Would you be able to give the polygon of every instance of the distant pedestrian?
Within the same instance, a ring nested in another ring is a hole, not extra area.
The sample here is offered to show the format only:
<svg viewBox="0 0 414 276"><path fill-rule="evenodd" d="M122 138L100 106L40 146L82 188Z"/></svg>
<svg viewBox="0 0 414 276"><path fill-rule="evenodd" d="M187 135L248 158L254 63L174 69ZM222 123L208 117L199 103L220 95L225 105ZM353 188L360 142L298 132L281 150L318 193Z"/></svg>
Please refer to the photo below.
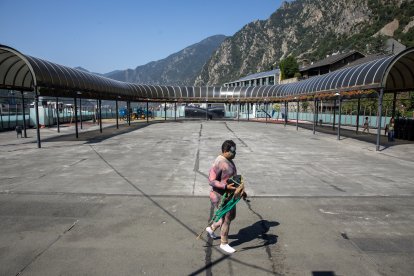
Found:
<svg viewBox="0 0 414 276"><path fill-rule="evenodd" d="M20 126L16 126L16 129L15 127L17 137L16 138L20 137L19 136L19 134L21 139L22 137L22 127Z"/></svg>
<svg viewBox="0 0 414 276"><path fill-rule="evenodd" d="M389 142L393 142L394 140L394 128L395 126L394 119L393 116L390 120L389 124L388 125L388 140Z"/></svg>
<svg viewBox="0 0 414 276"><path fill-rule="evenodd" d="M369 122L368 117L365 117L365 121L363 127L363 132L362 130L363 134L366 130L368 134L369 132Z"/></svg>
<svg viewBox="0 0 414 276"><path fill-rule="evenodd" d="M93 122L99 125L99 110L98 105L95 105L94 108L94 117Z"/></svg>

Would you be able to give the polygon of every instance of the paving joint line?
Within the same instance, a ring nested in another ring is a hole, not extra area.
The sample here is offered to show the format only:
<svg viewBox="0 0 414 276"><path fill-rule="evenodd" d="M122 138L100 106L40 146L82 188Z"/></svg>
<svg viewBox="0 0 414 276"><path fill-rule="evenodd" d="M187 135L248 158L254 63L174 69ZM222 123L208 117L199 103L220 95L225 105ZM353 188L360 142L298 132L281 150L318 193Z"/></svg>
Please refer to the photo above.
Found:
<svg viewBox="0 0 414 276"><path fill-rule="evenodd" d="M24 191L14 191L4 190L0 191L0 195L23 195L46 196L89 196L94 197L98 196L111 197L144 197L148 196L154 198L209 198L209 195L178 195L156 194L149 194L145 195L139 194L131 194L97 193L81 193L59 192L46 192ZM325 195L306 195L302 196L286 195L249 195L249 198L264 199L272 198L279 199L287 198L296 199L312 199L327 198L336 199L359 198L380 198L384 199L389 198L414 198L414 195L331 195L333 196Z"/></svg>
<svg viewBox="0 0 414 276"><path fill-rule="evenodd" d="M16 274L16 276L20 275L32 264L39 258L50 248L64 236L67 232L71 231L74 227L79 221L80 220L76 220L75 222L71 224L69 228L66 229L63 233L58 235L58 237L54 240L43 250L39 253L27 264Z"/></svg>
<svg viewBox="0 0 414 276"><path fill-rule="evenodd" d="M199 160L200 148L200 144L202 133L203 125L201 122L200 127L200 129L198 135L198 142L196 156L194 167L193 172L194 170L194 178L192 190L192 195L194 195L197 172L199 172Z"/></svg>
<svg viewBox="0 0 414 276"><path fill-rule="evenodd" d="M170 212L163 207L156 201L150 196L143 191L137 186L124 176L118 171L101 156L91 145L91 147L100 158L122 178L134 188L141 193L143 197L147 199L174 220L180 225L195 236L197 236L197 233L183 222L176 217ZM219 250L220 249L212 248L217 251L223 255L219 260L223 260L229 258L238 263L255 269L267 272L274 274L273 272L253 264L250 264L236 259L232 259L230 255L226 255ZM211 264L217 263L217 260L207 266L206 266L196 271L201 271L195 274L197 274L203 271L208 267L212 266ZM204 237L200 237L201 240L205 241ZM190 275L194 274L194 272Z"/></svg>

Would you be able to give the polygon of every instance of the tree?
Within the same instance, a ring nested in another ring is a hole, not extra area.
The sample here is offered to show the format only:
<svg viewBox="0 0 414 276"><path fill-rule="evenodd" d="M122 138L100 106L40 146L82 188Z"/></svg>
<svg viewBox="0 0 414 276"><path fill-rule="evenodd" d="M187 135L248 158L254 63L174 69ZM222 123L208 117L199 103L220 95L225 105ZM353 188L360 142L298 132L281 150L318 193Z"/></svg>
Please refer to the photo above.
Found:
<svg viewBox="0 0 414 276"><path fill-rule="evenodd" d="M281 60L279 67L280 68L281 80L292 78L295 76L296 75L294 74L299 72L299 66L297 62L296 58L291 55L290 55L284 59Z"/></svg>
<svg viewBox="0 0 414 276"><path fill-rule="evenodd" d="M370 54L385 54L387 53L385 48L386 38L385 36L381 35L377 35L377 36L370 38L370 42L367 45L367 52Z"/></svg>
<svg viewBox="0 0 414 276"><path fill-rule="evenodd" d="M272 118L275 112L277 112L277 118L276 120L280 119L279 118L281 107L282 106L278 103L277 103L273 104Z"/></svg>
<svg viewBox="0 0 414 276"><path fill-rule="evenodd" d="M309 102L308 101L305 101L301 102L301 109L305 112L307 112L309 106Z"/></svg>
<svg viewBox="0 0 414 276"><path fill-rule="evenodd" d="M393 103L393 99L394 95L391 93L389 94L384 94L383 99L382 115L386 116L390 116L391 112L392 114Z"/></svg>
<svg viewBox="0 0 414 276"><path fill-rule="evenodd" d="M403 99L403 103L406 107L407 111L411 111L410 112L414 111L414 92L406 92L404 96L403 97L408 99L404 100Z"/></svg>

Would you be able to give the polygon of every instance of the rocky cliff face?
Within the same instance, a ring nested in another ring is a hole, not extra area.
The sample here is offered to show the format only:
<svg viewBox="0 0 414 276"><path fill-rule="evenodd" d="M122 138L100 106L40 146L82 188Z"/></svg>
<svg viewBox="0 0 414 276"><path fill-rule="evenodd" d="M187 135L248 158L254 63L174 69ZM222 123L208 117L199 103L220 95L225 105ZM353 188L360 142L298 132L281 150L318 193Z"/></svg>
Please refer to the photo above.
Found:
<svg viewBox="0 0 414 276"><path fill-rule="evenodd" d="M300 60L315 61L324 57L328 54L340 51L358 50L367 54L382 51L382 46L387 35L391 35L407 46L414 46L414 5L413 0L298 0L290 2L285 2L268 20L251 22L245 26L233 36L225 40L205 65L196 80L195 85L220 85L228 81L237 79L243 76L260 71L271 70L272 67L277 66L280 60L291 53ZM382 29L387 25L391 26L385 30L392 28L392 32L386 32Z"/></svg>
<svg viewBox="0 0 414 276"><path fill-rule="evenodd" d="M105 76L116 80L135 83L141 83L157 85L169 85L188 86L193 85L196 77L205 63L227 36L217 35L208 38L196 44L190 46L177 53L173 54L166 58L158 61L151 62L145 65L139 66L134 69L121 70L106 74Z"/></svg>

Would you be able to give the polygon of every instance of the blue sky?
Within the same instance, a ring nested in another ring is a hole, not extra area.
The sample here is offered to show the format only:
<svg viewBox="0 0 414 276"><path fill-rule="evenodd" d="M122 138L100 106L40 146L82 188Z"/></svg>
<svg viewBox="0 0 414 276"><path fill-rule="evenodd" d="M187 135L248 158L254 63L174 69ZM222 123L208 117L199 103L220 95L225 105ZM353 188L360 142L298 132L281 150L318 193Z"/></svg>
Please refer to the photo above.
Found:
<svg viewBox="0 0 414 276"><path fill-rule="evenodd" d="M152 61L161 59L203 39L216 34L232 35L248 23L257 19L265 20L280 7L282 0L139 0L118 0L114 1L100 0L0 0L0 9L2 13L0 20L0 44L8 45L26 54L71 67L81 66L93 72L104 73L119 69L134 68Z"/></svg>

